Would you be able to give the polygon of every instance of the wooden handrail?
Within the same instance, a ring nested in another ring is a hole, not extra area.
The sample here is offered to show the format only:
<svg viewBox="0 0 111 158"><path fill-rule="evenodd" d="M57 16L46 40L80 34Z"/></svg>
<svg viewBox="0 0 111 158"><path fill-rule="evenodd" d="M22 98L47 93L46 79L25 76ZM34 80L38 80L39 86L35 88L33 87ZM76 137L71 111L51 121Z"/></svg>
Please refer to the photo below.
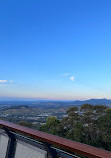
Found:
<svg viewBox="0 0 111 158"><path fill-rule="evenodd" d="M82 155L87 156L90 158L111 158L111 152L98 148L90 146L91 145L88 145L74 141L68 139L62 138L61 137L50 134L36 130L22 126L9 122L1 120L0 121L0 126L4 128L7 128L12 131L15 132L27 135L28 136L30 136L35 139L52 144L53 145L55 145L64 149L66 149L70 151L75 152Z"/></svg>

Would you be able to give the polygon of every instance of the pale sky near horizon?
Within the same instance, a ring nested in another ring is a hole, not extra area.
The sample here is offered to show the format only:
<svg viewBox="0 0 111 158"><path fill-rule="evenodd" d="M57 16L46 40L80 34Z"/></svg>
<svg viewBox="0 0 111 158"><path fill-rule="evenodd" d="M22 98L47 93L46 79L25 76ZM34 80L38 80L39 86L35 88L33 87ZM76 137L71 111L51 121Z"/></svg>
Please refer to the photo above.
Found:
<svg viewBox="0 0 111 158"><path fill-rule="evenodd" d="M13 0L4 0L0 2L0 99L5 98L34 98L45 99L72 100L81 99L81 100L93 98L111 98L111 0L37 0L21 0L17 1Z"/></svg>

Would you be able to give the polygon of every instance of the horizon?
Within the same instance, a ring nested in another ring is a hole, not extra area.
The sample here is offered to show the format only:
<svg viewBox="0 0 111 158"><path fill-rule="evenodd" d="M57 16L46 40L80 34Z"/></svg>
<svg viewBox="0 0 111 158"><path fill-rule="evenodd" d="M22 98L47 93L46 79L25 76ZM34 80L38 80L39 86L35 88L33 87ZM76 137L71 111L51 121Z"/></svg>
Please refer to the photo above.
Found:
<svg viewBox="0 0 111 158"><path fill-rule="evenodd" d="M37 98L0 98L0 101L7 101L5 102L10 101L8 102L12 101L12 102L16 101L20 102L19 101L21 102L22 101L26 102L24 101L29 102L27 101L32 102L43 102L41 101L46 102L67 102L80 101L94 100L111 100L111 99L105 98L93 98L82 100L83 99L79 100L73 100L75 99L70 100L56 99L51 99Z"/></svg>
<svg viewBox="0 0 111 158"><path fill-rule="evenodd" d="M4 98L12 98L14 99L19 98L36 99L38 98L48 100L87 100L93 98L104 98L111 99L111 45L110 43L111 39L111 1L99 0L86 0L84 1L80 0L76 1L58 0L52 2L51 0L45 1L46 0L30 1L17 1L11 0L13 1L0 1L0 11L1 19L0 32L1 36L0 41L0 55L1 59L0 64L0 100Z"/></svg>

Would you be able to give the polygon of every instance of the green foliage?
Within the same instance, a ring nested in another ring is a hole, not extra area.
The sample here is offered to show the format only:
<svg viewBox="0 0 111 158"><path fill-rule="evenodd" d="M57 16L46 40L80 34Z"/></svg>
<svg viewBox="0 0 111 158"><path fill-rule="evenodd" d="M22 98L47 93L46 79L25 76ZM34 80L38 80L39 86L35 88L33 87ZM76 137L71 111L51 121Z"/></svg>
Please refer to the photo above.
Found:
<svg viewBox="0 0 111 158"><path fill-rule="evenodd" d="M67 114L72 113L76 113L74 112L78 111L78 107L72 107L67 110Z"/></svg>
<svg viewBox="0 0 111 158"><path fill-rule="evenodd" d="M41 131L47 132L51 134L55 134L55 135L58 133L58 129L59 121L56 117L52 116L51 116L47 118L46 124L43 124L40 128Z"/></svg>
<svg viewBox="0 0 111 158"><path fill-rule="evenodd" d="M68 131L67 134L67 138L77 141L82 142L84 142L85 135L85 131L83 125L79 122L78 122L73 125L73 129Z"/></svg>
<svg viewBox="0 0 111 158"><path fill-rule="evenodd" d="M98 126L101 136L101 141L104 145L105 149L111 150L111 109L107 109L106 112L106 114L102 116L98 119Z"/></svg>
<svg viewBox="0 0 111 158"><path fill-rule="evenodd" d="M94 110L94 106L90 104L85 104L81 106L81 111L87 112L88 111L93 111Z"/></svg>
<svg viewBox="0 0 111 158"><path fill-rule="evenodd" d="M40 127L40 130L63 137L77 141L88 144L98 147L106 149L111 151L111 109L105 106L101 105L96 105L96 106L88 104L83 104L79 110L77 107L72 107L67 110L67 117L65 117L60 121L56 118L52 116L47 118L47 120L45 124Z"/></svg>

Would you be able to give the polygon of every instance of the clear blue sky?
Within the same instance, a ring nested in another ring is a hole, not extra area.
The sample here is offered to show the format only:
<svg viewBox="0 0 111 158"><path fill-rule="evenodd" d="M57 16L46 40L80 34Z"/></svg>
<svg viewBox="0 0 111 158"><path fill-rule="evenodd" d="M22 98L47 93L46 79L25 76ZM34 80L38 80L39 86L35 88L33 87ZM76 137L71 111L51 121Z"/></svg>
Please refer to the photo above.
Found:
<svg viewBox="0 0 111 158"><path fill-rule="evenodd" d="M111 0L31 0L2 0L0 3L0 98L36 98L70 100L96 98L111 98Z"/></svg>

